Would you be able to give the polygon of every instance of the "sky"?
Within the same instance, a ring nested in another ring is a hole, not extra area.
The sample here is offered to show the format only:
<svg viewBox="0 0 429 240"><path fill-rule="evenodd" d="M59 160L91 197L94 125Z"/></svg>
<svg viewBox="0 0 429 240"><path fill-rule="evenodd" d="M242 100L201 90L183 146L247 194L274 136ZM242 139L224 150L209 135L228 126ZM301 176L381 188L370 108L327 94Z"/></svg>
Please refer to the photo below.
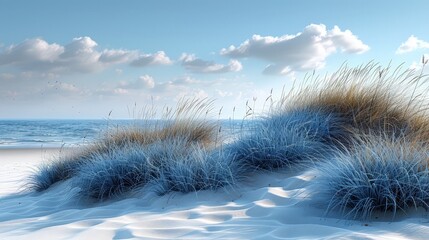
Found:
<svg viewBox="0 0 429 240"><path fill-rule="evenodd" d="M298 82L308 73L314 71L318 74L332 73L342 65L356 66L374 61L383 66L401 64L410 68L419 68L422 56L429 55L428 1L393 1L377 0L343 1L271 0L265 1L221 0L211 1L191 0L175 1L171 0L85 1L80 0L68 1L46 0L35 1L13 0L0 0L0 119L118 119L137 118L148 106L157 108L161 113L166 106L175 106L181 99L206 98L214 100L213 110L222 109L221 118L244 116L247 100L262 112L265 100L272 92L274 96L280 95L283 89L290 89L294 81Z"/></svg>

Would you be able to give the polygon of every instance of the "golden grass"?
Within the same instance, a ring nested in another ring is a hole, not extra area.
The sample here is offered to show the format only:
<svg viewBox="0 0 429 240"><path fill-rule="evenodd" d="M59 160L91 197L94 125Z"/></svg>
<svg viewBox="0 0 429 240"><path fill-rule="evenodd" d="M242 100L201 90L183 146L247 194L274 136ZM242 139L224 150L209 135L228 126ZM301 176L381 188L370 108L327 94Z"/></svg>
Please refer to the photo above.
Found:
<svg viewBox="0 0 429 240"><path fill-rule="evenodd" d="M214 148L220 139L218 130L219 128L216 122L206 119L212 110L212 101L205 99L181 99L175 108L166 108L160 119L156 120L150 118L155 115L153 108L142 116L143 126L118 127L113 129L108 129L101 138L86 146L82 147L75 152L65 157L63 161L79 161L84 162L92 156L102 153L106 153L119 147L125 147L131 144L137 146L139 145L143 147L156 142L169 140L173 141L179 139L190 145L196 143L205 148Z"/></svg>
<svg viewBox="0 0 429 240"><path fill-rule="evenodd" d="M365 134L381 134L409 136L429 143L429 118L427 114L428 104L425 85L427 81L427 77L412 70L403 70L399 67L392 71L390 67L382 68L378 64L371 63L355 68L349 68L345 65L332 75L321 78L309 76L300 87L292 89L278 104L281 112L296 108L314 108L338 115L343 119L344 128L352 133Z"/></svg>
<svg viewBox="0 0 429 240"><path fill-rule="evenodd" d="M129 127L120 127L108 129L102 137L88 145L77 149L77 151L62 156L56 161L42 166L38 169L38 173L34 174L31 178L33 183L29 187L41 192L56 183L76 176L83 167L102 161L101 166L108 166L112 164L111 160L116 164L124 164L113 161L119 156L129 154L135 157L134 153L138 152L137 157L142 159L133 159L144 162L146 157L142 152L147 152L151 158L152 165L155 163L154 151L162 155L169 155L158 158L169 157L169 160L173 161L173 166L176 158L189 157L196 147L203 149L215 148L217 141L220 141L218 134L217 122L206 119L211 109L211 101L191 99L184 99L178 103L177 108L165 108L166 110L163 114L161 119L156 120L152 119L154 111L152 107L145 120L135 122L140 124ZM123 171L119 167L117 171ZM131 166L130 170L135 171ZM100 173L94 172L94 174L102 174Z"/></svg>
<svg viewBox="0 0 429 240"><path fill-rule="evenodd" d="M190 143L199 143L205 146L213 145L216 138L216 125L207 121L201 121L191 120L187 121L183 120L177 120L164 126L158 126L153 128L143 128L135 127L120 129L114 132L109 132L102 141L106 143L121 146L130 143L137 143L141 145L147 145L157 141L162 141L170 139L176 139L181 138L185 139Z"/></svg>
<svg viewBox="0 0 429 240"><path fill-rule="evenodd" d="M214 102L206 99L181 99L175 108L170 108L166 107L164 112L160 120L154 122L151 118L154 114L146 114L147 118L143 117L144 120L148 120L146 126L136 126L125 128L116 129L116 131L108 131L105 137L102 141L108 144L121 145L128 143L137 143L143 145L147 145L157 141L181 138L189 142L197 142L205 146L213 145L217 138L216 131L218 127L216 123L207 119L212 110L212 103Z"/></svg>

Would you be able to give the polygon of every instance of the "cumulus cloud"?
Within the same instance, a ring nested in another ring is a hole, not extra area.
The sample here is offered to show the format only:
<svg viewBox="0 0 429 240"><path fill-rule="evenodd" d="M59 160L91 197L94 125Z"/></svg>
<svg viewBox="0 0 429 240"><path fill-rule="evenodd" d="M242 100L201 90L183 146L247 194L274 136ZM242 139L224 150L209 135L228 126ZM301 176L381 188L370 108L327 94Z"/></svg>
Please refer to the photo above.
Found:
<svg viewBox="0 0 429 240"><path fill-rule="evenodd" d="M138 82L139 82L141 86L142 85L147 88L154 88L155 84L155 82L153 78L154 77L152 77L148 75L144 75L139 77Z"/></svg>
<svg viewBox="0 0 429 240"><path fill-rule="evenodd" d="M71 71L75 71L84 73L89 72L93 72L101 69L102 65L100 64L99 59L101 54L96 50L97 43L88 37L81 37L77 38L74 38L73 41L64 47L64 51L58 58L51 62L54 66L63 72Z"/></svg>
<svg viewBox="0 0 429 240"><path fill-rule="evenodd" d="M167 65L172 63L172 62L168 56L166 55L164 51L160 51L154 54L142 54L136 58L136 59L131 62L131 65L137 67L143 67L153 65Z"/></svg>
<svg viewBox="0 0 429 240"><path fill-rule="evenodd" d="M0 53L0 66L14 66L25 71L43 72L64 73L86 73L98 71L115 64L130 64L134 66L142 66L162 64L170 64L171 62L167 55L161 51L154 54L143 54L138 51L133 51L118 49L110 49L98 50L98 44L89 37L79 37L72 40L69 44L62 46L56 43L51 44L40 38L26 40L19 44L6 47L4 51Z"/></svg>
<svg viewBox="0 0 429 240"><path fill-rule="evenodd" d="M406 41L402 43L396 51L396 54L401 54L411 52L418 49L428 49L429 47L429 42L424 41L419 39L413 35L411 35Z"/></svg>
<svg viewBox="0 0 429 240"><path fill-rule="evenodd" d="M103 50L99 58L99 61L103 63L112 64L118 64L130 62L136 58L138 54L138 52L137 51L119 50L112 49L110 50Z"/></svg>
<svg viewBox="0 0 429 240"><path fill-rule="evenodd" d="M237 72L241 70L242 70L242 65L239 61L235 60L231 60L228 64L229 65L218 64L212 61L206 61L196 57L196 56L192 54L188 54L184 53L181 57L180 60L183 67L188 70L192 72L199 73L218 73Z"/></svg>
<svg viewBox="0 0 429 240"><path fill-rule="evenodd" d="M120 83L119 86L120 88L129 89L142 89L144 88L151 89L155 87L155 83L154 78L148 75L142 75L144 76L140 76L137 80L130 82L125 81Z"/></svg>
<svg viewBox="0 0 429 240"><path fill-rule="evenodd" d="M221 50L221 55L228 56L232 58L255 58L267 61L271 63L265 68L264 73L269 74L287 74L293 71L304 71L321 68L325 65L326 58L339 50L344 53L355 54L360 54L369 50L369 46L365 44L355 35L349 30L342 31L337 25L332 30L327 30L325 25L321 24L311 24L304 28L303 32L293 35L284 35L279 37L267 36L253 35L252 38L245 41L238 47L232 46Z"/></svg>
<svg viewBox="0 0 429 240"><path fill-rule="evenodd" d="M64 51L64 47L57 44L49 44L41 39L30 39L16 45L12 45L6 48L0 55L0 65L15 65L20 66L24 68L30 68L35 62L37 65L44 64L49 64L56 60Z"/></svg>

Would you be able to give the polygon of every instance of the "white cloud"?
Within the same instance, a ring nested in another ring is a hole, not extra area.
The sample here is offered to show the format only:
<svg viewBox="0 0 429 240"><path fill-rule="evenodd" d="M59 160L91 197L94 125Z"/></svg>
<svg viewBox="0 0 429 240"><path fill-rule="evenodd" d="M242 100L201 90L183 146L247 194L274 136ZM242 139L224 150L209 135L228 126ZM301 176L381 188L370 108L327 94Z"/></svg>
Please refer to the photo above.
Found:
<svg viewBox="0 0 429 240"><path fill-rule="evenodd" d="M153 78L151 76L147 75L142 75L144 76L140 76L138 80L140 80L138 81L142 83L140 84L144 84L142 85L148 88L154 88L155 84L155 82Z"/></svg>
<svg viewBox="0 0 429 240"><path fill-rule="evenodd" d="M229 65L217 64L212 61L206 61L196 57L196 56L192 54L188 54L185 53L181 56L180 60L183 67L188 70L192 72L199 73L218 73L237 72L242 70L242 65L239 61L235 60L231 60L228 64Z"/></svg>
<svg viewBox="0 0 429 240"><path fill-rule="evenodd" d="M428 49L429 47L429 42L424 41L419 39L413 35L412 35L403 43L402 43L396 51L396 54L401 54L406 53L419 49Z"/></svg>
<svg viewBox="0 0 429 240"><path fill-rule="evenodd" d="M160 51L154 54L143 54L139 55L136 59L131 62L131 65L137 67L143 67L153 65L168 65L172 63L172 62L168 56L166 55L164 51Z"/></svg>
<svg viewBox="0 0 429 240"><path fill-rule="evenodd" d="M57 44L49 44L40 38L27 40L17 45L12 45L6 48L0 55L0 65L14 65L23 66L23 68L30 67L34 63L43 63L48 64L56 60L64 51L64 47Z"/></svg>
<svg viewBox="0 0 429 240"><path fill-rule="evenodd" d="M358 54L363 53L369 50L369 46L365 44L355 35L349 30L342 31L339 27L335 26L332 30L327 30L325 25L321 24L311 24L304 28L303 32L293 35L284 35L279 37L267 36L253 35L252 38L245 41L238 47L232 46L222 49L220 54L234 58L255 58L267 61L271 63L265 68L264 73L269 74L287 74L293 71L304 71L321 68L325 65L326 58L338 50L345 53L354 54Z"/></svg>
<svg viewBox="0 0 429 240"><path fill-rule="evenodd" d="M102 69L102 64L100 64L99 60L101 53L96 50L97 43L88 37L80 37L78 38L74 38L73 41L64 47L64 52L54 61L51 63L61 72L80 72L84 73L97 71Z"/></svg>
<svg viewBox="0 0 429 240"><path fill-rule="evenodd" d="M146 75L142 75L144 76L140 76L138 80L134 83L138 86L146 88L154 88L155 86L155 81L152 76Z"/></svg>
<svg viewBox="0 0 429 240"><path fill-rule="evenodd" d="M132 82L129 82L125 81L120 83L119 85L121 88L128 89L142 89L144 88L151 89L155 87L155 83L154 78L148 75L144 75L142 76L141 76L136 80Z"/></svg>
<svg viewBox="0 0 429 240"><path fill-rule="evenodd" d="M152 54L141 54L137 51L133 51L118 49L110 49L98 50L98 44L89 37L74 38L69 44L64 46L54 43L50 44L44 40L40 38L26 40L21 43L7 47L3 52L0 52L0 66L13 66L25 71L34 72L69 73L86 73L98 71L112 65L121 64L130 64L134 66L141 66L165 64L170 64L171 62L167 55L162 51Z"/></svg>
<svg viewBox="0 0 429 240"><path fill-rule="evenodd" d="M131 61L136 58L138 54L137 51L119 50L112 49L110 50L104 50L101 54L99 58L99 61L104 63L113 64L117 64L126 63Z"/></svg>

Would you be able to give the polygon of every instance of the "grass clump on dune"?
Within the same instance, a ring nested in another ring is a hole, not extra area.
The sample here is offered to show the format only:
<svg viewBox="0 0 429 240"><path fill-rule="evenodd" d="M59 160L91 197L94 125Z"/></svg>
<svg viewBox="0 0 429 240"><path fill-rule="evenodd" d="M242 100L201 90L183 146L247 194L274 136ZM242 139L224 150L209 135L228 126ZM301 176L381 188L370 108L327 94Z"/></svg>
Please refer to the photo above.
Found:
<svg viewBox="0 0 429 240"><path fill-rule="evenodd" d="M140 128L136 127L113 130L107 133L104 137L97 141L76 151L75 153L63 156L58 160L39 166L37 171L31 178L29 187L37 191L42 191L47 189L52 185L60 181L66 180L76 175L80 168L94 161L98 161L103 156L109 156L116 153L116 151L123 151L130 148L129 146L141 147L149 145L153 143L170 139L181 138L185 139L187 144L195 143L199 143L206 147L214 146L215 132L215 125L209 122L191 121L186 122L181 120L176 121L158 126L154 129Z"/></svg>
<svg viewBox="0 0 429 240"><path fill-rule="evenodd" d="M335 73L322 79L316 78L314 82L307 80L303 86L291 90L288 94L283 96L276 106L252 128L249 134L242 137L232 144L228 148L235 160L252 168L272 170L278 168L295 166L324 156L334 149L337 151L342 149L346 150L353 146L354 136L358 134L385 134L403 136L424 141L429 141L429 120L426 116L426 109L422 102L421 89L417 89L422 81L423 76L409 70L401 72L399 68L392 73L388 68L382 68L376 64L371 63L355 68L342 67ZM415 89L412 93L406 93L403 89Z"/></svg>
<svg viewBox="0 0 429 240"><path fill-rule="evenodd" d="M410 209L421 207L428 209L429 205L429 149L421 143L412 142L407 139L388 136L365 136L359 141L355 143L352 151L343 152L339 151L335 156L318 166L318 168L322 175L318 183L322 192L328 199L328 211L340 210L346 217L364 219L371 217L374 212L390 213L405 212Z"/></svg>
<svg viewBox="0 0 429 240"><path fill-rule="evenodd" d="M295 109L313 109L338 116L339 122L343 129L348 132L348 140L353 140L354 133L365 134L383 134L403 136L404 135L425 141L429 140L429 119L426 115L427 108L425 103L427 89L422 88L426 77L411 70L402 71L399 67L393 71L388 68L383 68L376 64L370 63L356 68L343 67L333 74L322 79L317 79L313 82L309 82L308 86L293 90L279 102L279 108L286 112Z"/></svg>
<svg viewBox="0 0 429 240"><path fill-rule="evenodd" d="M160 142L151 146L147 151L152 155L153 163L151 163L153 170L152 176L155 176L151 182L151 186L157 194L162 195L172 191L185 193L203 190L213 190L227 186L233 186L236 181L240 178L240 171L239 166L232 164L220 149L207 150L206 148L202 148L199 144L194 144L186 147L184 152L184 146L180 139L172 141Z"/></svg>
<svg viewBox="0 0 429 240"><path fill-rule="evenodd" d="M59 182L69 179L75 175L79 171L80 167L86 163L91 158L89 154L80 158L72 157L62 157L54 162L40 165L36 170L30 177L27 185L29 188L39 192L43 191L49 188L53 185Z"/></svg>
<svg viewBox="0 0 429 240"><path fill-rule="evenodd" d="M150 166L148 163L149 160L146 153L140 144L130 144L126 146L113 148L111 151L95 154L94 155L90 162L80 167L72 183L76 187L80 188L80 195L96 199L106 199L115 197L144 185L150 180Z"/></svg>
<svg viewBox="0 0 429 240"><path fill-rule="evenodd" d="M212 190L227 186L232 186L236 179L234 165L222 160L219 156L220 152L216 151L209 152L208 150L197 143L188 144L188 139L184 138L177 138L159 141L143 146L135 143L127 144L125 147L113 149L108 153L96 155L94 160L82 167L72 183L74 187L80 187L80 196L89 197L98 200L104 200L114 198L130 192L136 191L148 185L157 194L162 195L172 191L185 193L202 190Z"/></svg>
<svg viewBox="0 0 429 240"><path fill-rule="evenodd" d="M329 114L309 108L290 111L271 115L258 121L251 132L234 143L230 144L226 148L235 162L243 165L253 170L258 169L271 170L283 167L289 167L306 163L313 160L314 158L321 157L330 152L331 146L336 145L335 141L341 137L342 133L336 124L339 120L335 114Z"/></svg>
<svg viewBox="0 0 429 240"><path fill-rule="evenodd" d="M205 149L214 148L215 142L218 138L217 127L215 123L211 121L204 121L199 119L202 114L207 114L211 107L211 103L204 100L186 100L179 103L176 111L167 113L160 121L147 127L136 127L115 129L107 132L102 138L87 146L82 147L74 153L67 156L63 156L57 161L42 165L37 170L30 178L30 188L38 191L42 191L47 189L54 184L77 176L82 176L81 172L88 172L85 177L91 175L91 167L100 171L109 176L109 168L113 169L116 165L118 169L112 170L118 175L121 171L122 165L126 165L128 160L130 165L140 164L139 161L147 165L146 153L143 151L149 151L153 146L165 142L171 142L179 139L182 144L180 148L173 148L165 147L164 152L172 151L172 155L185 155L189 154L189 147L196 144ZM97 191L89 191L87 195L95 197L99 196L103 198L125 191L128 187L121 186L109 188L104 188ZM126 186L127 179L120 180L120 176L116 176L118 180L108 179L108 181L116 182L120 185ZM145 179L145 177L129 177L133 179ZM95 180L93 184L100 186L99 180ZM144 181L137 180L136 185ZM93 178L98 178L95 173ZM104 161L109 163L100 163Z"/></svg>

